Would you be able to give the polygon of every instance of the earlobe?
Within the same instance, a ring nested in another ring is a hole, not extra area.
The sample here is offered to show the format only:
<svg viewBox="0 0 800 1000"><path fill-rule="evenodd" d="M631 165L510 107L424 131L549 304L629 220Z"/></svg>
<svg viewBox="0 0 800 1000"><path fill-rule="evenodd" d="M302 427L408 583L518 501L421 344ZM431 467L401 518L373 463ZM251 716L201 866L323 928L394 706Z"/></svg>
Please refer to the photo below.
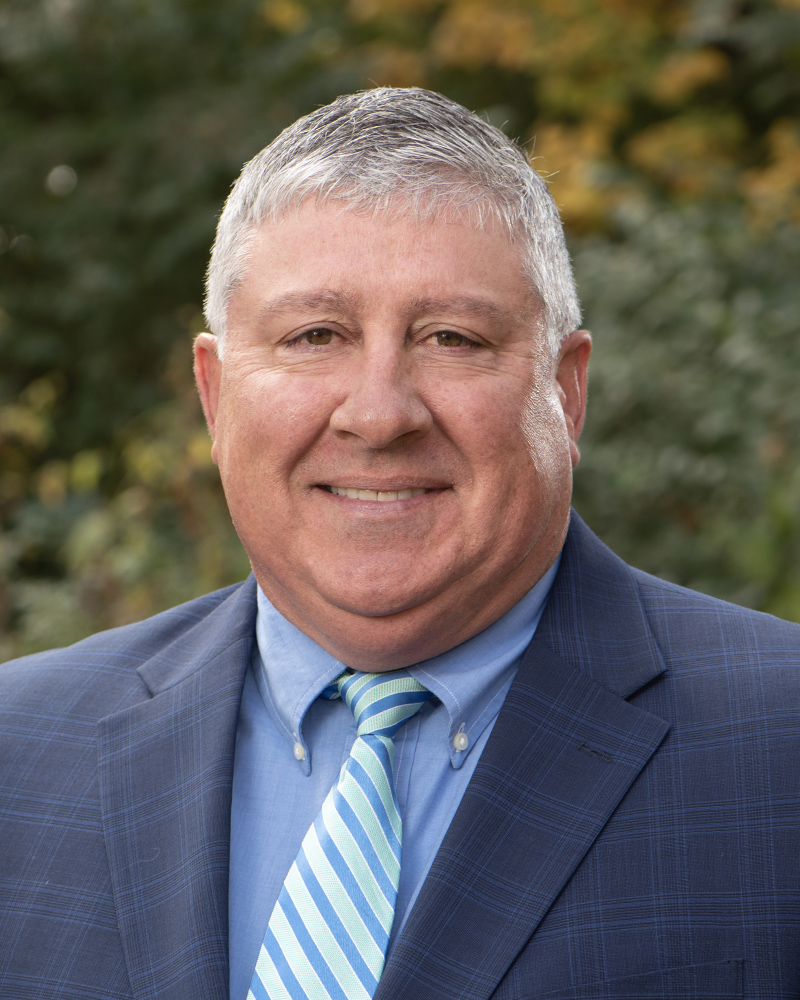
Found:
<svg viewBox="0 0 800 1000"><path fill-rule="evenodd" d="M193 345L195 378L209 432L214 442L212 446L212 458L217 462L216 447L216 424L221 376L221 362L219 357L216 337L204 331L196 337Z"/></svg>
<svg viewBox="0 0 800 1000"><path fill-rule="evenodd" d="M567 336L560 346L556 376L559 388L559 394L570 444L570 452L573 467L577 465L580 458L578 443L585 417L588 374L588 364L592 346L591 335L587 330L577 330Z"/></svg>

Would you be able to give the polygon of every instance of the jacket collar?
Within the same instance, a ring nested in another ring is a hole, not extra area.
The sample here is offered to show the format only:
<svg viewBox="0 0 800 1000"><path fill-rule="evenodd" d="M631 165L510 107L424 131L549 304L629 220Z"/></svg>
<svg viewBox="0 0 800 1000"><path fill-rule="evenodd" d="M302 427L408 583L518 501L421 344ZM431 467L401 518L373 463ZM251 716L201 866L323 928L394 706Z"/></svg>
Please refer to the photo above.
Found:
<svg viewBox="0 0 800 1000"><path fill-rule="evenodd" d="M138 670L152 697L99 722L98 755L101 807L118 923L135 1000L174 1000L193 994L208 1000L228 1000L228 881L231 791L236 727L242 688L254 638L255 582L251 579L228 595L215 609L186 626L185 614L175 637Z"/></svg>
<svg viewBox="0 0 800 1000"><path fill-rule="evenodd" d="M572 666L621 698L629 697L664 671L664 660L646 617L634 571L593 534L573 510L557 578L534 640L546 646Z"/></svg>

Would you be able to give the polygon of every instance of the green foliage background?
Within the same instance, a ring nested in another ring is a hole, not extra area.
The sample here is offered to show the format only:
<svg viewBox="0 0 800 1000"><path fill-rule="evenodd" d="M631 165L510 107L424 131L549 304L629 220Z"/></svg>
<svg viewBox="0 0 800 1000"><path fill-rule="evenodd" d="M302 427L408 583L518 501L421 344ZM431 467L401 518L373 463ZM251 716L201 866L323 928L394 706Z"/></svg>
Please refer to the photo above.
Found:
<svg viewBox="0 0 800 1000"><path fill-rule="evenodd" d="M191 336L201 328L201 283L218 211L241 165L296 117L344 92L379 84L429 86L460 101L534 147L567 222L586 319L596 342L583 461L576 479L576 506L618 553L644 569L715 594L800 621L800 321L800 0L225 0L0 0L0 659L76 639L92 631L127 622L239 578L249 569L227 516L189 374Z"/></svg>

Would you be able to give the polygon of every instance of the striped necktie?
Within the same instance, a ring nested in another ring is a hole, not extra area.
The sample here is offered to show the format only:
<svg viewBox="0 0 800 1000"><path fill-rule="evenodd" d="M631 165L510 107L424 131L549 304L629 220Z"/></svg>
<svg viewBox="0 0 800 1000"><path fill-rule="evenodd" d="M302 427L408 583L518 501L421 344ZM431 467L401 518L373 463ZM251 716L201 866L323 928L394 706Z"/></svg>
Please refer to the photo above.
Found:
<svg viewBox="0 0 800 1000"><path fill-rule="evenodd" d="M354 714L358 733L348 758L308 832L286 878L271 917L250 986L249 1000L371 1000L382 973L394 916L400 870L402 829L393 777L394 737L402 724L418 711L432 694L404 671L381 674L347 672L322 693L326 698L343 698Z"/></svg>

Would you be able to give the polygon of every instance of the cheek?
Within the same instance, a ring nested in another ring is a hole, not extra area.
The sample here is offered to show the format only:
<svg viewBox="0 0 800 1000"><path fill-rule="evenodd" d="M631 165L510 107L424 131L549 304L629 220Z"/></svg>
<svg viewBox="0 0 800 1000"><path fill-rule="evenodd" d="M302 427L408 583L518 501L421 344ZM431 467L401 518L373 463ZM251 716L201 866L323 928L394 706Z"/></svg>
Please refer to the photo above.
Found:
<svg viewBox="0 0 800 1000"><path fill-rule="evenodd" d="M494 470L494 474L510 485L512 481L527 477L534 471L530 460L537 467L548 449L544 445L558 429L557 399L525 384L522 379L491 379L477 386L461 386L459 391L439 400L438 407L442 426L450 429L452 436L475 469Z"/></svg>
<svg viewBox="0 0 800 1000"><path fill-rule="evenodd" d="M234 476L238 471L259 478L279 475L294 464L313 444L327 425L332 404L322 386L306 378L289 378L273 374L259 374L237 383L235 388L225 395L218 419L218 448L220 469Z"/></svg>

